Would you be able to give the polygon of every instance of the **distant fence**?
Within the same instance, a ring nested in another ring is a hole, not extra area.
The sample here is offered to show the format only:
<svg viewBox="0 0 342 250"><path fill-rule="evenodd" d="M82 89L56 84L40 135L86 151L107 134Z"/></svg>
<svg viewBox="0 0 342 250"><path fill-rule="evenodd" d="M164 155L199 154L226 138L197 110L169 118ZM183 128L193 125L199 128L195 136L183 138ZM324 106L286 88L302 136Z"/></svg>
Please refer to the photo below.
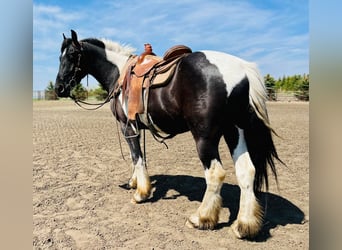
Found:
<svg viewBox="0 0 342 250"><path fill-rule="evenodd" d="M276 101L289 102L294 101L298 101L298 98L296 98L295 93L296 92L277 92L277 96Z"/></svg>
<svg viewBox="0 0 342 250"><path fill-rule="evenodd" d="M45 91L43 90L39 90L37 91L33 91L33 99L36 100L44 100L45 98Z"/></svg>
<svg viewBox="0 0 342 250"><path fill-rule="evenodd" d="M55 92L56 91L50 90L52 91L43 90L45 91L40 90L38 91L33 91L33 99L36 100L57 100L58 98Z"/></svg>
<svg viewBox="0 0 342 250"><path fill-rule="evenodd" d="M308 92L290 91L286 92L282 91L278 91L272 88L266 88L267 92L268 100L271 101L292 102L290 101L309 101L309 96Z"/></svg>

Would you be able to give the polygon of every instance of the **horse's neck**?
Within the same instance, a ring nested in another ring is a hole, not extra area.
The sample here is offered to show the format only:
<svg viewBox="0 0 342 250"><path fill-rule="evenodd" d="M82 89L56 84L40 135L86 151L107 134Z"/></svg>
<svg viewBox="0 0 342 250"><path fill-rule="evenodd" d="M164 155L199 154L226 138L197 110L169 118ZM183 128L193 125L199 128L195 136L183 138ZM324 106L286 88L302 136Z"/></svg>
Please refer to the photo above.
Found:
<svg viewBox="0 0 342 250"><path fill-rule="evenodd" d="M105 53L97 53L92 51L89 56L89 72L102 86L109 93L114 87L114 85L118 79L120 75L120 71L123 66L124 62L128 59L128 56L121 55L108 51Z"/></svg>
<svg viewBox="0 0 342 250"><path fill-rule="evenodd" d="M89 71L89 72L101 85L108 93L113 88L114 84L117 80L119 77L120 73L118 68L112 64L108 62L107 62L103 64L98 64L98 62L96 66L93 64Z"/></svg>

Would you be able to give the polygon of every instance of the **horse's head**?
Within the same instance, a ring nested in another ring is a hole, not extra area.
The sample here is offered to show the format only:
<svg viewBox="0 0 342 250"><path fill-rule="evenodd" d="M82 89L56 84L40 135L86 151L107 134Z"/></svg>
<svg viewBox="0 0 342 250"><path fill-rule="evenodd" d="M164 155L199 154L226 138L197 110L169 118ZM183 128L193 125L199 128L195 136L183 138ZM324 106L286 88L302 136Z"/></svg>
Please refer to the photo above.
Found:
<svg viewBox="0 0 342 250"><path fill-rule="evenodd" d="M72 30L71 31L72 38L66 38L64 34L63 35L64 39L62 43L61 50L59 70L56 78L55 87L55 91L59 97L69 97L71 91L81 80L86 74L82 71L82 44L78 41L76 32Z"/></svg>

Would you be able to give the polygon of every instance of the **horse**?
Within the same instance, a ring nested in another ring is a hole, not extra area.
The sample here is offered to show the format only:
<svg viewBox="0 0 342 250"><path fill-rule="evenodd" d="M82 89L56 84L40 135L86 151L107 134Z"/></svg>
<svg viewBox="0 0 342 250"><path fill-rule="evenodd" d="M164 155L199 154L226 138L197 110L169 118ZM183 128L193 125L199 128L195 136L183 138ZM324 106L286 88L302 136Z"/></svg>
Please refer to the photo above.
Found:
<svg viewBox="0 0 342 250"><path fill-rule="evenodd" d="M156 127L170 138L182 133L190 131L194 139L199 158L203 166L206 185L204 196L199 207L186 221L186 226L199 229L214 229L217 225L222 204L221 189L227 172L222 165L218 149L219 141L223 137L232 157L240 191L239 211L236 219L230 226L238 239L254 239L262 229L264 212L257 196L265 186L268 192L268 169L270 168L278 185L275 162L280 162L284 164L279 157L273 141L273 135L277 135L270 123L266 107L267 96L263 79L255 63L249 62L235 56L221 52L205 50L193 52L184 56L178 61L174 74L165 86L150 89L147 107L148 113ZM136 126L128 125L127 111L120 91L116 94L111 94L118 86L118 79L125 64L133 54L134 50L130 46L103 39L90 38L79 40L75 31L71 30L71 38L66 38L64 34L60 52L60 63L55 85L55 91L59 97L71 97L71 90L88 74L92 75L110 95L110 107L114 117L118 122L128 144L132 161L132 175L128 183L129 187L136 190L132 197L135 203L146 202L150 197L152 188L140 143L140 135L137 131L149 129L142 119L137 119Z"/></svg>

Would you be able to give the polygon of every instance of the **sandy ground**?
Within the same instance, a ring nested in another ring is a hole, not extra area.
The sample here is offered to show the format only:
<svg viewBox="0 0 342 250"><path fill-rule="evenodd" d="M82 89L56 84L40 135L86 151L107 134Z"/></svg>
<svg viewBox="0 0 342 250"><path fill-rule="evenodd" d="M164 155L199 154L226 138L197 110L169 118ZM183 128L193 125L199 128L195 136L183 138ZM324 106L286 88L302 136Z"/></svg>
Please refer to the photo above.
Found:
<svg viewBox="0 0 342 250"><path fill-rule="evenodd" d="M220 146L221 157L227 174L222 190L223 204L218 227L214 230L205 231L186 228L185 219L199 207L205 188L204 172L197 155L194 142L190 133L185 133L167 141L169 149L155 141L147 131L146 136L148 170L154 187L153 198L142 204L134 204L130 202L134 191L122 189L120 185L127 183L130 176L131 166L128 147L121 137L125 161L121 155L116 125L108 105L97 111L82 110L70 101L38 101L33 103L33 249L252 249L309 249L309 103L267 103L271 124L282 138L274 138L279 155L288 167L277 164L279 176L279 190L271 175L269 194L262 193L260 198L266 207L266 217L262 231L255 241L249 241L236 239L230 227L237 215L240 193L229 152L222 140Z"/></svg>

